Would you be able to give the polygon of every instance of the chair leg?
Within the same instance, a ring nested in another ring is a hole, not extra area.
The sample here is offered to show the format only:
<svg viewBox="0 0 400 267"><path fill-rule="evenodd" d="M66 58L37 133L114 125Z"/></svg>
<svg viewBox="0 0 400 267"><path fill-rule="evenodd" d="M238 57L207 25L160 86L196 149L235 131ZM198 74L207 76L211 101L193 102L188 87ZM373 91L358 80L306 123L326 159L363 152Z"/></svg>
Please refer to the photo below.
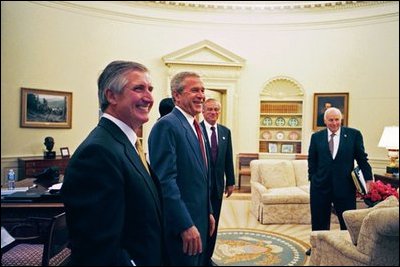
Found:
<svg viewBox="0 0 400 267"><path fill-rule="evenodd" d="M238 180L238 188L240 191L241 185L241 176L239 173Z"/></svg>

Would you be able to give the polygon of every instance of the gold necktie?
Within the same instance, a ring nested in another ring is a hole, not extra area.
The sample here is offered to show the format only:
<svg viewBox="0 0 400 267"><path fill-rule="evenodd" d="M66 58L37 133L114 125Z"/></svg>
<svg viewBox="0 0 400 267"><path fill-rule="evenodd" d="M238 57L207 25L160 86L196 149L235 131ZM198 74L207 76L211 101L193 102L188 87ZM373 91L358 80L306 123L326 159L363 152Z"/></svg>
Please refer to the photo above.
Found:
<svg viewBox="0 0 400 267"><path fill-rule="evenodd" d="M146 159L141 143L138 138L135 144L135 146L137 150L139 156L144 166L149 174L150 174L150 173Z"/></svg>

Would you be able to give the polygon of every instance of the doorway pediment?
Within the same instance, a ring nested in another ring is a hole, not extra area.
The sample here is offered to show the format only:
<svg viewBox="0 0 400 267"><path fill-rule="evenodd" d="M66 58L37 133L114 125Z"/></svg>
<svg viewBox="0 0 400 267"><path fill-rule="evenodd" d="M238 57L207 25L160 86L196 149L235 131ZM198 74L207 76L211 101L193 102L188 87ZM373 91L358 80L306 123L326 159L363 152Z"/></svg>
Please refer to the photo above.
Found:
<svg viewBox="0 0 400 267"><path fill-rule="evenodd" d="M194 44L178 50L167 55L162 58L165 64L169 66L177 64L192 65L222 66L243 67L245 60L231 52L216 44L208 40L204 40Z"/></svg>

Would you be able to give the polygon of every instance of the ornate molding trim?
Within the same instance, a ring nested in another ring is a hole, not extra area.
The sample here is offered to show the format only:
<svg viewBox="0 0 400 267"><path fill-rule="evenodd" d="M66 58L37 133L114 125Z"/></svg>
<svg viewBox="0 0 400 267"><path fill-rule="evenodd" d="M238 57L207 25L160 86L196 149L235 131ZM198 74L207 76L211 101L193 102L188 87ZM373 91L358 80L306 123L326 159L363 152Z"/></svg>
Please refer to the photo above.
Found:
<svg viewBox="0 0 400 267"><path fill-rule="evenodd" d="M273 78L268 81L267 81L260 94L261 96L282 97L301 97L304 95L304 91L301 85L294 79L290 77L286 76L279 76Z"/></svg>
<svg viewBox="0 0 400 267"><path fill-rule="evenodd" d="M242 2L243 9L236 8L239 4L225 4L221 1L205 2L204 7L200 4L196 7L194 2L186 1L120 1L116 2L106 1L102 2L84 1L33 1L29 3L92 16L103 17L109 19L133 23L152 24L169 24L181 27L219 27L236 28L241 27L250 28L259 27L288 28L298 27L305 28L330 28L395 21L399 21L399 2L395 1L303 1L282 1L282 3L258 4L254 1L248 2Z"/></svg>
<svg viewBox="0 0 400 267"><path fill-rule="evenodd" d="M161 7L178 9L203 10L239 11L242 12L287 10L306 9L335 9L356 8L366 6L379 5L389 1L136 1L143 4Z"/></svg>
<svg viewBox="0 0 400 267"><path fill-rule="evenodd" d="M176 51L164 56L162 59L166 65L178 64L193 65L221 66L230 67L242 67L246 61L244 59L220 46L208 40L204 40L199 42Z"/></svg>

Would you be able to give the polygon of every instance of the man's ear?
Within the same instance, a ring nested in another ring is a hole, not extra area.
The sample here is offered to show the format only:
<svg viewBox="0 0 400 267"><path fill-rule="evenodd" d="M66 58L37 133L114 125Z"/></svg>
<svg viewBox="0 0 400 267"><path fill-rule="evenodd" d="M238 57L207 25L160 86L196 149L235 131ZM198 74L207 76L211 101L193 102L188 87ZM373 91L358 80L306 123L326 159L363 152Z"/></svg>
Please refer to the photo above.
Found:
<svg viewBox="0 0 400 267"><path fill-rule="evenodd" d="M107 88L106 90L105 88L105 96L108 102L112 105L116 103L116 95L111 89Z"/></svg>

